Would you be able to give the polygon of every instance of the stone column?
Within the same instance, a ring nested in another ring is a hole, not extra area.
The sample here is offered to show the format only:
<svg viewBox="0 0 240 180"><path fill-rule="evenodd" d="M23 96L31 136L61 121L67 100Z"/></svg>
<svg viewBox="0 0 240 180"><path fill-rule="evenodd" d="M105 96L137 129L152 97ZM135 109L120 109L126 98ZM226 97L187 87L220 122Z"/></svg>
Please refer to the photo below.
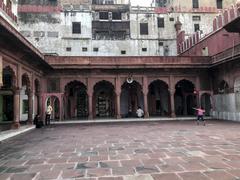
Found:
<svg viewBox="0 0 240 180"><path fill-rule="evenodd" d="M171 106L170 104L171 108L171 116L172 118L176 117L175 110L174 96L174 90L170 90L170 100Z"/></svg>
<svg viewBox="0 0 240 180"><path fill-rule="evenodd" d="M93 113L92 109L93 109L92 103L93 99L92 101L93 97L92 99L92 93L89 93L88 96L88 110L89 114L88 119L93 119Z"/></svg>
<svg viewBox="0 0 240 180"><path fill-rule="evenodd" d="M120 77L117 77L116 80L116 93L115 91L116 95L116 118L119 119L121 118L121 111L120 106L121 102L119 101L121 101L120 96L121 98L121 82Z"/></svg>
<svg viewBox="0 0 240 180"><path fill-rule="evenodd" d="M44 114L42 111L42 105L43 101L42 103L43 100L42 95L40 92L36 94L38 101L38 106L37 104L38 108L37 106L38 110L37 113L39 114L40 118L43 118L43 114Z"/></svg>
<svg viewBox="0 0 240 180"><path fill-rule="evenodd" d="M196 103L197 107L201 106L200 101L200 95L199 97L200 93L199 95L200 91L200 79L198 75L196 78L196 89L195 87L196 95L195 93L196 97L196 98L197 103L196 101L197 105Z"/></svg>
<svg viewBox="0 0 240 180"><path fill-rule="evenodd" d="M144 117L147 118L149 117L148 106L148 83L147 78L145 75L143 78L143 89L144 103Z"/></svg>
<svg viewBox="0 0 240 180"><path fill-rule="evenodd" d="M170 88L169 86L170 92L170 99L171 113L171 117L174 118L176 117L175 110L175 100L174 96L175 92L175 88L174 79L173 75L170 75L169 80L169 84Z"/></svg>
<svg viewBox="0 0 240 180"><path fill-rule="evenodd" d="M20 127L20 89L18 88L17 87L14 91L14 117L12 127L12 129L16 129Z"/></svg>
<svg viewBox="0 0 240 180"><path fill-rule="evenodd" d="M33 92L30 90L28 90L28 124L33 124L33 116L32 118L33 114Z"/></svg>
<svg viewBox="0 0 240 180"><path fill-rule="evenodd" d="M91 119L89 120L93 119L93 83L90 77L89 79L88 77L87 82L87 86L88 102L88 119Z"/></svg>
<svg viewBox="0 0 240 180"><path fill-rule="evenodd" d="M121 118L120 105L120 93L116 93L116 111L117 109L116 114L117 112L116 116L118 120L119 119Z"/></svg>
<svg viewBox="0 0 240 180"><path fill-rule="evenodd" d="M148 93L145 92L143 93L144 97L144 118L149 118L148 105Z"/></svg>
<svg viewBox="0 0 240 180"><path fill-rule="evenodd" d="M63 119L63 97L61 93L58 97L59 99L59 121L62 121Z"/></svg>

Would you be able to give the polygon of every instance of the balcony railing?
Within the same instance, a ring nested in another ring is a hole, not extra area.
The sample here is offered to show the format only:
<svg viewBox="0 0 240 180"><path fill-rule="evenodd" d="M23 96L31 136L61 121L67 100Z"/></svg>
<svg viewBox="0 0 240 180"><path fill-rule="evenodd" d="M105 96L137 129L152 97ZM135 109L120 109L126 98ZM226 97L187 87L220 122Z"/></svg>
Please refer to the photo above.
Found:
<svg viewBox="0 0 240 180"><path fill-rule="evenodd" d="M4 4L3 0L0 0L0 9L1 9L15 22L17 22L17 16L13 14L12 9L9 8Z"/></svg>
<svg viewBox="0 0 240 180"><path fill-rule="evenodd" d="M213 56L212 59L212 64L215 65L220 64L228 60L230 60L235 59L235 58L240 56L240 44L237 45L222 52L218 54Z"/></svg>

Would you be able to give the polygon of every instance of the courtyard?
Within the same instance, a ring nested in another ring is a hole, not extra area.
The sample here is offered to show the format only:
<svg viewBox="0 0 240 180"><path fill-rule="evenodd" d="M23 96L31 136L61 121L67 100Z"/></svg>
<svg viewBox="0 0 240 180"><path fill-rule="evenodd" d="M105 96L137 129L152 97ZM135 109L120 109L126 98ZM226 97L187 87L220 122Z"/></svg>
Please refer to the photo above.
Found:
<svg viewBox="0 0 240 180"><path fill-rule="evenodd" d="M79 124L71 125L52 125L41 129L37 129L14 138L1 142L0 147L0 179L26 180L31 179L62 179L97 180L180 180L205 180L211 179L232 180L240 179L240 124L232 122L224 121L208 121L206 126L198 125L193 121L175 121L127 123L92 124L84 125Z"/></svg>

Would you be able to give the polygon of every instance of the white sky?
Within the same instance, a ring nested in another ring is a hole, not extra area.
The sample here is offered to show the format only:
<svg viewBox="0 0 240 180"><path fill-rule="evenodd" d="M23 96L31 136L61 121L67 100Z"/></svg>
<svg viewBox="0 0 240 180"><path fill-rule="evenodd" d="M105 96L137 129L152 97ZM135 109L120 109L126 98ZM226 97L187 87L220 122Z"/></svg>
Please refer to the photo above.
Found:
<svg viewBox="0 0 240 180"><path fill-rule="evenodd" d="M150 6L152 1L153 0L131 0L131 5L133 6L137 5L142 6Z"/></svg>

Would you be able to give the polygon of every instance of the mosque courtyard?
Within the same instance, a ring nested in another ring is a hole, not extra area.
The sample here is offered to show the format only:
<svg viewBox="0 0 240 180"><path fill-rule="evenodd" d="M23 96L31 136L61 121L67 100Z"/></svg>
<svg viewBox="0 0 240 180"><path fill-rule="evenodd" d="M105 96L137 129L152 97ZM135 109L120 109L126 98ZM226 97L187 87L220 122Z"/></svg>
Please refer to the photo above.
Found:
<svg viewBox="0 0 240 180"><path fill-rule="evenodd" d="M26 180L31 179L35 180L44 179L68 179L91 180L201 180L233 180L240 179L240 124L227 121L217 121L209 120L205 126L198 125L193 121L167 121L159 122L119 123L59 125L53 125L39 129L35 129L27 133L0 143L0 179Z"/></svg>

